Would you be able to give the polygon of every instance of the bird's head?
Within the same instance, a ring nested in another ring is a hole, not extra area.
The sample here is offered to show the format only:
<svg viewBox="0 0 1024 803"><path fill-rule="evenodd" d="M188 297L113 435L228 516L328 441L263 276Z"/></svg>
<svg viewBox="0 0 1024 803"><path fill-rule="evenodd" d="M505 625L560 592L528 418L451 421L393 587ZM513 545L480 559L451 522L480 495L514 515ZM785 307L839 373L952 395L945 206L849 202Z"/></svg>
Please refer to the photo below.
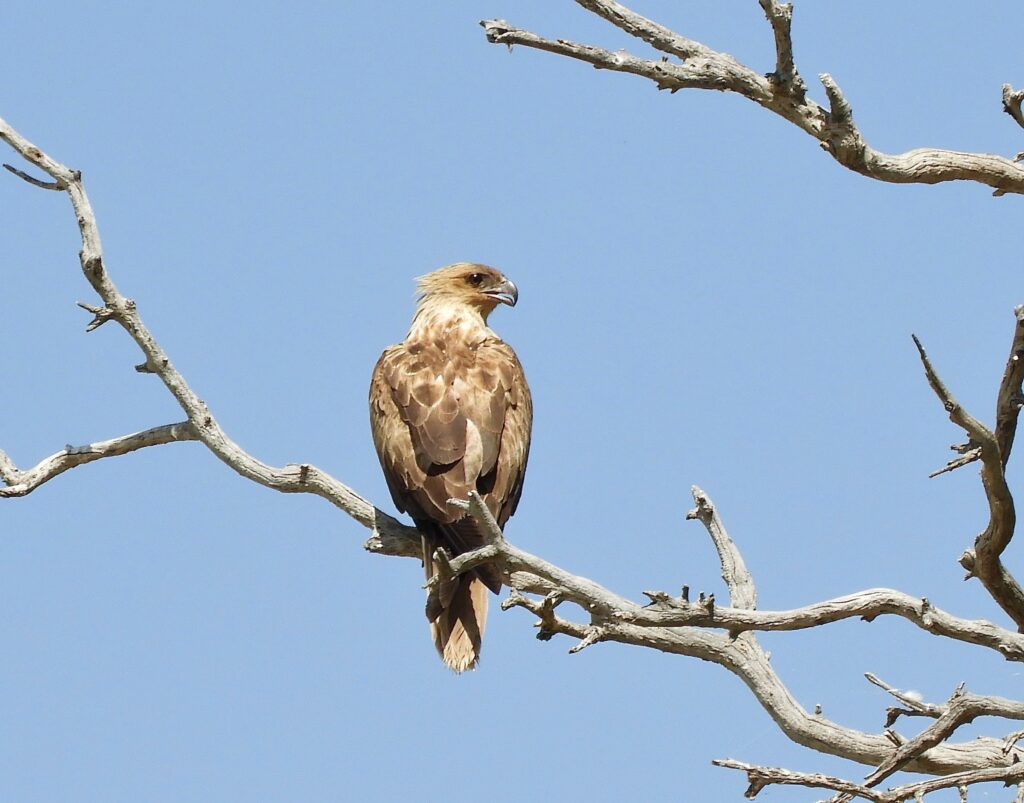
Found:
<svg viewBox="0 0 1024 803"><path fill-rule="evenodd" d="M418 278L419 302L420 306L443 304L465 305L477 310L485 320L498 304L516 305L518 297L517 286L496 269L482 264L468 263L455 263Z"/></svg>

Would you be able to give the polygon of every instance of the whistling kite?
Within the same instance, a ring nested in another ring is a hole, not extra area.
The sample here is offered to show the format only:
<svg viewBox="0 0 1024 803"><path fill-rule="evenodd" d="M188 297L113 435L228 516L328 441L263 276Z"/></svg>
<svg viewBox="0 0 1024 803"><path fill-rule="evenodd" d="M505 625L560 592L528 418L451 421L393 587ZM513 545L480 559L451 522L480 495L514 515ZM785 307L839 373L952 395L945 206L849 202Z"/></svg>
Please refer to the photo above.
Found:
<svg viewBox="0 0 1024 803"><path fill-rule="evenodd" d="M480 528L468 512L447 503L449 499L465 499L475 488L501 527L514 512L519 501L529 451L533 406L524 373L514 351L487 326L488 315L500 304L515 305L518 295L515 285L496 269L480 264L455 263L418 279L419 300L406 341L385 350L374 368L369 397L370 417L374 443L393 499L398 509L411 515L422 537L423 562L428 580L435 574L434 552L440 546L453 556L479 547L484 541ZM503 583L495 566L484 565L429 593L426 612L438 652L446 664L457 673L474 667L478 660L488 604L487 588L497 593Z"/></svg>

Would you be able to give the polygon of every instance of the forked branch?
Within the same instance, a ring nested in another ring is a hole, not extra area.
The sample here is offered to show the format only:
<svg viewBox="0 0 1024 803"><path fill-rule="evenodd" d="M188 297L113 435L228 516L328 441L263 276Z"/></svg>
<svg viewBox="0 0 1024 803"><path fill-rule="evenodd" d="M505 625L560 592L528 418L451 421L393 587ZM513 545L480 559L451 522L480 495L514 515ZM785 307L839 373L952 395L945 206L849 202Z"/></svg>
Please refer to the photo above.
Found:
<svg viewBox="0 0 1024 803"><path fill-rule="evenodd" d="M187 424L177 425L174 437L164 427L149 431L149 439L199 440L229 467L244 477L272 489L287 493L311 493L321 496L376 533L397 552L404 548L411 554L420 550L418 533L379 510L367 500L325 472L310 464L290 465L280 468L272 467L256 459L228 437L205 404L190 387L143 322L134 302L119 291L106 269L98 226L79 171L70 169L49 156L14 130L5 120L0 119L0 138L30 163L51 177L53 182L31 183L66 192L74 210L82 242L80 262L85 277L104 303L101 308L85 305L95 316L92 323L115 320L140 347L145 359L139 370L157 375L187 415ZM19 473L6 455L0 461L6 496L23 495L62 470L108 455L100 454L87 459L65 451L45 460L39 472L29 477ZM131 444L135 449L154 444L140 442L140 434L106 447L110 453ZM36 476L44 478L30 484Z"/></svg>
<svg viewBox="0 0 1024 803"><path fill-rule="evenodd" d="M913 336L930 386L942 403L952 422L961 427L980 451L982 482L988 503L990 515L988 524L975 540L974 548L965 551L960 560L969 575L977 577L995 600L1020 629L1024 628L1024 590L1002 563L1001 556L1013 536L1015 527L1015 507L1005 476L1005 468L1016 428L1017 411L1008 400L1020 394L1020 360L1017 356L1021 335L1021 312L1018 306L1011 356L1000 389L998 406L1003 425L1001 434L1005 442L1001 448L998 436L962 407L936 372L919 339Z"/></svg>
<svg viewBox="0 0 1024 803"><path fill-rule="evenodd" d="M488 42L541 50L591 64L595 68L631 74L652 81L657 88L675 92L682 89L719 90L738 94L782 117L819 141L823 149L842 165L855 172L884 182L932 184L960 179L992 186L995 195L1024 192L1024 168L1013 160L997 155L921 147L901 154L886 154L869 146L854 121L852 109L835 79L825 72L819 76L828 100L827 107L809 98L795 62L791 34L792 4L758 0L773 31L776 54L775 70L769 73L744 65L727 52L718 51L674 31L613 0L575 0L581 6L662 53L654 58L639 57L622 50L616 52L563 38L551 39L516 27L502 19L482 20ZM1002 94L1005 111L1021 124L1021 94L1007 85Z"/></svg>
<svg viewBox="0 0 1024 803"><path fill-rule="evenodd" d="M467 571L485 561L495 563L504 570L507 584L514 589L502 608L521 607L537 616L538 636L546 640L560 633L576 640L572 653L600 642L611 641L699 658L719 664L740 677L790 739L819 751L842 756L878 767L894 760L894 743L888 733L869 734L842 727L818 713L812 715L797 704L770 665L769 658L750 631L726 636L703 629L728 629L733 617L778 616L770 612L756 612L748 609L715 607L710 601L677 604L698 607L704 619L693 626L664 627L659 620L666 595L650 593L655 604L644 607L617 594L588 579L574 575L516 547L501 537L473 552L464 553L451 560L449 568L454 575ZM971 753L971 770L1014 764L1003 738L988 738L960 744L929 744L908 756L901 752L897 759L901 766L939 774L963 771L965 767L945 763L962 749ZM748 582L737 584L736 577L747 575L739 552L706 494L696 487L692 490L700 512L690 515L705 524L721 560L726 581L731 593ZM485 529L497 526L487 509L474 500L467 506ZM1007 711L1016 719L1013 702L981 697L986 712ZM584 622L558 613L566 603L576 604L588 617ZM1019 658L1020 636L1003 630L1003 639L1015 643ZM949 616L930 609L926 615ZM372 541L367 548L381 551ZM897 747L909 741L900 739Z"/></svg>
<svg viewBox="0 0 1024 803"><path fill-rule="evenodd" d="M818 773L800 773L781 768L754 765L729 759L720 759L712 762L717 766L744 771L747 775L749 786L745 793L746 798L753 799L766 787L774 785L790 785L829 790L839 793L827 803L838 803L856 798L881 803L898 803L921 800L928 794L945 789L959 789L982 783L1001 782L1007 785L1024 783L1024 764L1018 764L1012 767L1000 767L967 771L935 779L907 784L885 790L878 790L839 778Z"/></svg>

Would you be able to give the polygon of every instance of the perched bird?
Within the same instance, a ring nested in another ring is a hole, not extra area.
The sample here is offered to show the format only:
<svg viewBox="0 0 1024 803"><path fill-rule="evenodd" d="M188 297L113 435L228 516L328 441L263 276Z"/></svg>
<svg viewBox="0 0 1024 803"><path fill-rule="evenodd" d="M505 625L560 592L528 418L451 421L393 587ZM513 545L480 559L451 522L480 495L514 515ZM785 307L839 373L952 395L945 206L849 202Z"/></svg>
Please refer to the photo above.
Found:
<svg viewBox="0 0 1024 803"><path fill-rule="evenodd" d="M436 574L434 552L441 546L453 557L483 544L483 531L466 511L447 503L449 499L465 499L476 489L501 527L515 511L521 493L531 438L532 400L517 354L486 325L489 314L500 304L515 306L518 296L517 287L496 269L481 264L457 263L418 278L419 299L406 340L385 350L374 368L369 395L371 427L376 450L395 505L411 515L422 537L423 563L428 580ZM480 654L488 603L487 588L497 594L502 584L496 567L485 565L429 591L426 611L437 650L446 664L457 673L475 667Z"/></svg>

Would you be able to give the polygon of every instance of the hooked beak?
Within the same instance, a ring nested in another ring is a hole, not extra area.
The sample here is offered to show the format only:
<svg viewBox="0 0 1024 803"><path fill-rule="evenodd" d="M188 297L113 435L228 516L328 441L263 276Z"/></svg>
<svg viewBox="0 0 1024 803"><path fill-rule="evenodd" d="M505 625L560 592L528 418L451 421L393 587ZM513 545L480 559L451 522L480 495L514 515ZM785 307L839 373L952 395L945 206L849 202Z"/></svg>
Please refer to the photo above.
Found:
<svg viewBox="0 0 1024 803"><path fill-rule="evenodd" d="M513 282L505 278L500 284L485 291L485 294L493 298L499 302L514 307L518 299L518 292L517 288Z"/></svg>

